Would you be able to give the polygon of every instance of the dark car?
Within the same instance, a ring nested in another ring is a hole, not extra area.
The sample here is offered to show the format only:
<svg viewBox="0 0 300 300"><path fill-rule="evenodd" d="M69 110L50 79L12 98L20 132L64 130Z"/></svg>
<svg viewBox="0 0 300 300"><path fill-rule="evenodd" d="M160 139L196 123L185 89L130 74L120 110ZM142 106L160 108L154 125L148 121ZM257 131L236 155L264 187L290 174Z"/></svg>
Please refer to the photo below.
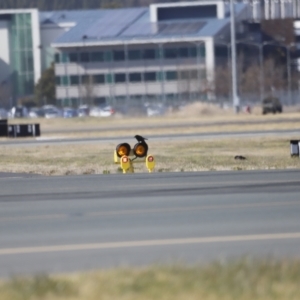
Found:
<svg viewBox="0 0 300 300"><path fill-rule="evenodd" d="M278 113L282 113L282 105L280 101L277 97L268 97L264 99L262 103L262 113L264 114L271 113L275 114Z"/></svg>

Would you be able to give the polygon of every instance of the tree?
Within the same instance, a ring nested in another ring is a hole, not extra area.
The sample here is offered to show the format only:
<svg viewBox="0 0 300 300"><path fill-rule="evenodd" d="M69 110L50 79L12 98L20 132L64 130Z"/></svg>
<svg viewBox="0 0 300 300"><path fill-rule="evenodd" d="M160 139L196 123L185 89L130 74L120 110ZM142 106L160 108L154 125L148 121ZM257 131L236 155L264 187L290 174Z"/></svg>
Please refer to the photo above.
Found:
<svg viewBox="0 0 300 300"><path fill-rule="evenodd" d="M52 64L49 68L44 71L42 75L35 88L35 97L39 105L46 104L55 104L55 98L56 100L55 91L55 77L54 64Z"/></svg>

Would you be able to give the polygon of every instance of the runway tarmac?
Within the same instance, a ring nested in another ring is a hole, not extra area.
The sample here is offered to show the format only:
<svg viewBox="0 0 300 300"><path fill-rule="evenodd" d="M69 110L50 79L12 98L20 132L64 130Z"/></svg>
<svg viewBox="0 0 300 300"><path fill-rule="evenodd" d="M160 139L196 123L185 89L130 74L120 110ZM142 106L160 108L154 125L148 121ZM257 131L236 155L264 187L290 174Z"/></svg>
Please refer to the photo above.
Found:
<svg viewBox="0 0 300 300"><path fill-rule="evenodd" d="M166 263L183 262L193 264L215 260L235 258L245 255L260 257L272 255L278 257L300 257L300 170L254 171L185 173L167 173L112 175L98 175L51 177L17 174L1 174L0 179L0 277L24 274L73 272L123 266L140 266L156 263Z"/></svg>

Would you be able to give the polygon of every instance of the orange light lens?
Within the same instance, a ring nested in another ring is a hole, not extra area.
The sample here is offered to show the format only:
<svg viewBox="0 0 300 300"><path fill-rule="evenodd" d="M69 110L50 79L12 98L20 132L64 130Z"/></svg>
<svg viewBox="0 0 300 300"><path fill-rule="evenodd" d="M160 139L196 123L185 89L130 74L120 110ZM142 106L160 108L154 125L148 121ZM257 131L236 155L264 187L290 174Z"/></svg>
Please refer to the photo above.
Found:
<svg viewBox="0 0 300 300"><path fill-rule="evenodd" d="M135 149L136 154L140 156L145 155L146 151L145 147L141 144L142 145L138 145Z"/></svg>
<svg viewBox="0 0 300 300"><path fill-rule="evenodd" d="M118 153L121 157L122 156L129 154L127 152L127 148L125 146L121 146L118 151Z"/></svg>

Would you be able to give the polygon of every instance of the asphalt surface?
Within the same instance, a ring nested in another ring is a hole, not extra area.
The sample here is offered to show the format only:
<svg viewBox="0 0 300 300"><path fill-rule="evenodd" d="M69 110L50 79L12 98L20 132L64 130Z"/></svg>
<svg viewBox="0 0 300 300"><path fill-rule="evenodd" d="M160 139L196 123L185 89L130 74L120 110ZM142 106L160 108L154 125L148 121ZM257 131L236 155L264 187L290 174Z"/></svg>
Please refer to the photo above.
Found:
<svg viewBox="0 0 300 300"><path fill-rule="evenodd" d="M138 266L156 263L185 262L191 264L238 257L245 255L263 257L271 255L277 257L300 257L300 170L279 171L216 172L190 173L167 173L50 177L16 174L0 174L0 277L24 274L73 272L122 266Z"/></svg>

